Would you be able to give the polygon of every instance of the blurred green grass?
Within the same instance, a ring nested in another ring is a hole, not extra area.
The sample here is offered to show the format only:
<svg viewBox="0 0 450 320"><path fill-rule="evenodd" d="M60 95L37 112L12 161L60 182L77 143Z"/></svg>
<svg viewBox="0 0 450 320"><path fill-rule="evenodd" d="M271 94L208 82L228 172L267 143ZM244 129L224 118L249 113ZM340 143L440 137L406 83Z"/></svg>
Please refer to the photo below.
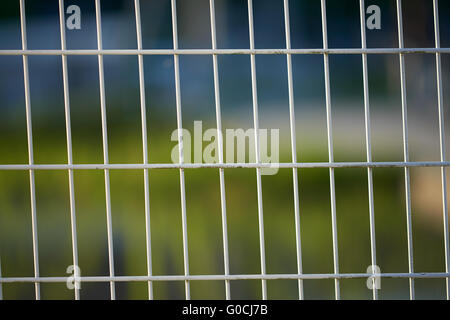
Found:
<svg viewBox="0 0 450 320"><path fill-rule="evenodd" d="M190 274L224 274L219 181L218 169L186 169L185 173ZM146 262L143 172L139 170L111 170L111 193L115 267L116 275L146 275ZM72 264L68 178L67 171L36 171L37 216L40 268L41 276L65 276L66 267ZM335 169L338 237L340 272L364 273L370 264L370 246L367 177L366 169ZM33 263L28 171L0 171L0 241L2 276L33 276ZM150 204L153 275L183 274L183 258L179 174L177 169L151 169L150 174ZM230 269L231 274L260 273L256 178L255 169L226 169L225 173ZM303 267L304 273L333 273L330 205L328 169L299 169L298 173L300 186L300 203ZM408 272L403 169L375 168L374 175L377 262L383 272ZM104 177L102 170L75 170L75 190L79 263L82 276L109 275L108 265ZM280 169L277 175L262 177L267 273L296 273L296 258L292 174L292 169ZM416 213L413 207L414 250L416 271L442 271L444 267L442 231L414 219ZM118 127L110 136L111 158L120 159L120 163L140 162L142 154L138 127ZM35 145L36 158L42 163L62 163L66 162L64 130L47 131L37 128L39 140ZM101 163L101 136L92 128L74 134L74 163ZM153 128L149 145L151 162L170 162L170 149L176 144L169 140L170 127L162 122L159 128ZM11 134L1 139L1 163L26 163L26 140L19 134ZM224 299L224 281L191 281L193 299ZM304 282L306 299L333 299L334 280L308 280ZM297 299L297 284L296 280L270 280L268 284L269 299ZM381 298L407 299L409 290L407 279L382 279ZM260 281L244 280L231 282L232 298L260 299ZM156 299L184 299L184 282L154 282L154 294ZM350 299L371 298L371 292L365 286L366 279L341 280L342 297ZM439 280L416 280L417 298L444 298L445 281ZM117 297L125 299L147 299L147 282L117 283ZM4 299L33 299L33 284L3 284ZM63 284L42 283L42 299L73 299L73 292ZM107 299L109 295L108 283L82 283L82 299ZM302 150L303 156L312 159L316 157L314 150Z"/></svg>

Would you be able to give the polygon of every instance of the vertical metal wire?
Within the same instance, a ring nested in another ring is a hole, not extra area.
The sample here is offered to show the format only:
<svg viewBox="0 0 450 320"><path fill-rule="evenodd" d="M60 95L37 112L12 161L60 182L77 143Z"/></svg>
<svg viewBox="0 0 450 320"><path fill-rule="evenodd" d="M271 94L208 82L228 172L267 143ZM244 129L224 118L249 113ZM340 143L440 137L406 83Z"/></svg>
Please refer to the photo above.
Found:
<svg viewBox="0 0 450 320"><path fill-rule="evenodd" d="M108 147L107 127L106 112L105 87L104 76L103 55L99 54L98 56L99 76L100 96L102 127L103 150L104 164L109 164ZM111 211L110 182L109 169L104 169L105 183L106 205L107 225L108 247L110 277L114 277L114 262L113 239L113 235ZM96 18L97 38L98 50L102 49L101 15L100 0L95 0ZM110 288L111 300L115 300L115 285L114 281L110 281Z"/></svg>
<svg viewBox="0 0 450 320"><path fill-rule="evenodd" d="M256 163L260 163L259 144L259 131L258 108L257 92L256 71L255 54L250 54L251 64L252 97L253 103L253 112L255 143L255 153ZM261 172L261 168L256 168L257 178L257 189L258 209L259 231L260 252L261 268L261 274L266 275L265 247L264 240L264 227L263 214L262 191ZM251 50L255 49L254 38L253 11L252 0L248 0L249 37L250 47ZM264 278L262 281L262 299L267 300L267 282Z"/></svg>
<svg viewBox="0 0 450 320"><path fill-rule="evenodd" d="M3 300L3 291L2 282L0 282L0 300ZM0 278L2 278L1 265L1 256L0 259Z"/></svg>
<svg viewBox="0 0 450 320"><path fill-rule="evenodd" d="M184 164L184 155L183 142L182 125L181 102L180 81L179 58L178 54L174 54L174 67L175 79L176 101L177 121L179 152L179 162ZM185 275L188 277L189 273L188 240L187 235L187 226L186 203L185 184L184 169L180 168L180 192L181 198L182 220L183 244L184 267ZM172 25L173 37L173 49L178 49L178 34L177 25L176 4L176 0L171 0ZM187 279L185 282L185 292L186 300L190 300L190 284Z"/></svg>
<svg viewBox="0 0 450 320"><path fill-rule="evenodd" d="M218 59L217 54L213 54L214 90L215 94L216 116L216 121L218 136L218 153L219 163L223 165L223 136L221 114L219 79ZM220 185L222 224L223 245L224 265L224 274L229 276L229 254L228 245L227 222L226 206L225 185L224 169L220 167L219 172ZM211 35L212 47L213 50L217 49L215 13L215 0L210 0ZM225 294L227 300L231 299L230 286L230 281L225 279Z"/></svg>
<svg viewBox="0 0 450 320"><path fill-rule="evenodd" d="M69 90L67 56L68 55L61 55L62 61L63 84L64 90L65 121L66 127L66 136L68 164L73 165L72 146L70 108ZM74 190L74 173L72 169L68 169L70 204L71 227L72 245L73 265L78 268L77 230L76 225L75 197ZM59 13L60 27L61 49L66 51L65 17L64 14L64 0L59 0ZM78 287L74 288L75 299L80 300L80 291Z"/></svg>
<svg viewBox="0 0 450 320"><path fill-rule="evenodd" d="M368 75L367 54L363 52L362 57L363 80L364 100L365 122L366 154L367 162L372 162L371 146L371 142L370 109ZM374 207L373 184L373 169L369 167L367 170L368 182L369 213L370 227L371 256L372 272L373 272L376 265L376 250L375 227ZM360 0L360 13L361 35L361 40L362 50L367 48L365 27L366 29L365 20L365 9L364 0ZM373 286L373 298L374 300L378 299L378 290L374 284ZM374 277L372 281L376 281Z"/></svg>
<svg viewBox="0 0 450 320"><path fill-rule="evenodd" d="M296 139L295 116L295 111L293 81L292 63L291 54L286 54L287 64L288 87L289 103L290 127L291 141L292 163L297 163ZM301 244L299 199L298 182L298 172L297 168L293 168L293 181L294 203L295 224L296 236L297 266L297 270L298 274L302 274L302 257ZM289 14L289 0L284 0L284 17L285 25L286 49L291 49L290 23ZM303 286L303 280L299 278L298 283L299 298L301 301L304 297Z"/></svg>
<svg viewBox="0 0 450 320"><path fill-rule="evenodd" d="M32 131L32 121L30 91L29 79L28 60L28 56L23 54L24 85L25 93L26 121L27 129L28 159L30 165L34 164L33 142ZM31 206L33 252L34 274L35 278L39 277L39 264L38 241L37 227L36 206L35 179L34 170L30 169L29 172ZM25 0L20 0L20 12L21 34L22 50L27 50L26 24L25 9ZM36 300L40 300L40 283L35 282L35 296Z"/></svg>
<svg viewBox="0 0 450 320"><path fill-rule="evenodd" d="M408 129L407 106L406 84L405 63L405 59L404 54L400 53L399 56L401 89L402 111L402 120L403 142L403 154L405 162L409 162L408 137ZM409 273L414 273L413 254L412 222L411 211L410 173L410 169L407 167L404 168L405 180L405 192L406 214L407 233L408 251L408 261ZM403 49L404 47L402 13L402 4L401 0L397 0L397 12L398 32L399 48ZM411 301L415 299L414 278L409 278L410 296Z"/></svg>
<svg viewBox="0 0 450 320"><path fill-rule="evenodd" d="M445 136L444 119L443 92L442 77L441 58L441 54L437 51L436 56L437 89L438 99L439 125L440 137L440 160L445 162ZM441 168L442 192L443 208L444 244L445 248L445 265L446 273L450 273L450 253L448 217L447 196L446 169L443 165ZM433 0L434 21L435 41L435 46L438 50L440 47L439 17L438 6L438 0ZM450 300L450 278L446 277L446 288L447 300Z"/></svg>
<svg viewBox="0 0 450 320"><path fill-rule="evenodd" d="M144 63L143 54L138 54L139 79L140 93L141 115L142 136L143 150L143 163L148 165L148 154L147 131L146 101L145 91L144 68ZM151 237L150 216L149 189L149 176L148 169L144 169L144 182L145 204L145 214L146 236L147 275L152 276ZM142 48L142 32L140 10L140 0L135 0L136 34L137 32L137 47L140 51ZM152 281L148 281L148 296L149 300L153 300L153 285Z"/></svg>
<svg viewBox="0 0 450 320"><path fill-rule="evenodd" d="M327 124L328 150L330 163L334 161L333 150L332 122L331 109L330 77L329 72L329 57L327 53L324 53L324 70L325 86L326 102ZM332 228L333 250L333 255L334 273L339 275L338 247L336 209L335 186L334 168L329 168L330 182L330 196L331 208ZM327 27L326 8L326 0L321 0L322 33L323 39L323 48L328 49ZM335 278L335 299L340 300L340 283L338 278Z"/></svg>

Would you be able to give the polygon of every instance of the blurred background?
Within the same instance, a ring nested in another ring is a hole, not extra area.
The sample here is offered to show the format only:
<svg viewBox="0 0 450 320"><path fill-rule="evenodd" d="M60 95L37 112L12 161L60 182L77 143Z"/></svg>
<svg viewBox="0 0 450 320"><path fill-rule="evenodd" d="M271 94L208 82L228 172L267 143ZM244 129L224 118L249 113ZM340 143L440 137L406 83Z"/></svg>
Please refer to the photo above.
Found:
<svg viewBox="0 0 450 320"><path fill-rule="evenodd" d="M142 145L137 56L104 56L109 149L110 163L142 163ZM185 170L190 274L224 274L223 261L219 177L218 169ZM61 56L29 56L29 67L35 164L67 164ZM111 170L112 218L116 275L146 275L144 187L142 170ZM66 171L36 171L37 220L41 276L66 276L65 270L72 262L68 176ZM361 55L330 55L330 66L335 161L365 161L364 109ZM366 168L335 169L339 261L341 273L365 273L370 263L369 213ZM33 261L28 171L0 171L0 255L2 277L33 277ZM373 161L403 161L399 58L393 55L368 55ZM292 55L293 62L298 162L328 162L323 65L322 55ZM183 263L179 170L156 169L149 171L153 270L154 275L184 274ZM439 139L435 56L431 54L411 54L405 56L410 152L411 161L439 161ZM260 274L256 181L255 169L225 169L230 267L231 274ZM97 56L68 56L68 63L74 164L103 163ZM403 168L374 168L374 180L377 262L382 272L408 272L404 175ZM411 178L414 263L416 272L445 272L440 168L411 168ZM326 169L299 169L301 229L304 273L333 273L329 175ZM79 170L74 172L79 262L82 276L109 275L108 261L104 177L102 170ZM277 175L262 177L267 273L297 273L296 262L292 170L280 169ZM171 163L170 154L175 144L169 138L176 125L173 56L146 56L144 62L150 163ZM22 57L1 55L0 60L0 164L24 164L28 163ZM280 128L280 162L291 162L286 58L282 55L256 56L260 128ZM183 127L192 130L194 120L202 120L204 129L215 127L215 112L212 57L204 56L180 56ZM226 55L219 58L223 129L251 128L253 124L250 61L247 55ZM134 1L101 1L103 49L137 49ZM26 0L28 49L60 49L58 1ZM179 48L211 48L209 0L179 0L177 4ZM218 48L249 48L247 0L215 0ZM329 48L360 48L359 2L355 0L328 0L327 5ZM292 48L322 48L320 1L290 0ZM140 0L144 49L172 49L170 0ZM257 0L254 4L255 48L285 48L283 1ZM405 47L434 47L432 0L403 0ZM81 10L81 30L66 30L68 49L97 49L94 1L65 0L66 7L75 3ZM368 47L398 48L395 0L366 1L366 6L376 3L381 9L381 30L367 30ZM0 13L0 50L21 49L19 1L2 2ZM224 299L224 281L191 281L191 294L194 299ZM445 279L417 279L415 296L422 299L445 299ZM379 294L381 299L409 299L408 279L382 279ZM305 280L306 299L334 299L334 280ZM269 299L297 299L297 280L270 280L268 284ZM261 282L257 280L231 281L231 298L261 299ZM366 279L341 280L342 299L370 299L372 292L366 288ZM184 282L154 282L155 299L184 299ZM117 283L117 297L123 299L147 299L147 282ZM34 299L34 284L3 284L4 299ZM63 283L42 283L41 292L43 299L72 299L74 293ZM450 47L450 2L439 1L441 46ZM81 299L109 299L109 283L82 283ZM442 54L445 124L449 127L449 56Z"/></svg>

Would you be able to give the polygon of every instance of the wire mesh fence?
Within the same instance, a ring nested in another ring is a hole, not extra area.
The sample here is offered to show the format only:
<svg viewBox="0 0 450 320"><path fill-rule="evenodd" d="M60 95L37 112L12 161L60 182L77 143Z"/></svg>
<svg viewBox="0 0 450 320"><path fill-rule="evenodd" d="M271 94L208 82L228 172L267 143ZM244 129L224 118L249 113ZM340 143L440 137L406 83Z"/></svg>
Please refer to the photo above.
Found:
<svg viewBox="0 0 450 320"><path fill-rule="evenodd" d="M408 279L409 283L409 298L415 299L415 278L436 278L446 282L446 298L450 300L450 253L446 175L446 169L450 164L445 155L444 106L441 55L450 53L450 48L442 48L440 42L438 0L433 0L433 9L435 46L431 48L405 48L403 34L402 1L396 0L398 48L368 48L366 37L365 5L364 0L359 1L361 48L329 48L328 40L326 0L320 0L323 48L297 49L291 47L289 0L283 0L285 43L285 48L255 49L253 2L249 0L247 10L248 16L249 48L221 49L217 47L215 0L209 0L211 40L212 47L203 49L180 49L178 43L177 9L175 0L171 0L172 49L147 49L143 48L140 0L134 0L137 49L103 49L102 37L101 0L95 0L95 10L97 49L67 49L66 43L65 12L64 0L59 0L59 17L61 49L28 49L25 8L26 0L20 0L21 50L0 50L0 55L22 56L28 151L28 164L0 164L0 170L28 171L31 209L34 277L2 277L0 271L0 299L2 295L2 283L34 283L35 298L40 299L40 284L45 283L66 283L68 276L46 277L40 275L38 232L36 198L35 172L39 170L57 170L67 172L69 185L71 236L73 266L79 266L77 241L74 172L78 170L90 170L103 171L104 179L109 274L105 276L81 276L75 273L74 281L110 283L110 299L116 299L116 284L120 282L145 282L148 286L148 298L153 299L153 283L159 281L171 281L184 282L185 298L191 299L190 286L192 281L224 281L226 299L234 298L230 283L236 280L260 280L262 300L268 298L267 281L283 279L297 280L298 299L304 299L303 280L328 279L334 280L334 297L340 300L341 294L340 284L342 279L353 279L369 278L374 284L377 279L390 278ZM148 55L164 55L173 57L177 129L183 129L180 75L180 55L202 55L211 56L213 65L213 79L216 128L222 133L222 123L218 57L222 55L245 55L250 59L253 121L256 159L254 163L225 163L222 136L218 136L218 163L186 163L184 159L183 136L178 135L179 163L149 163L147 116L144 73L144 58ZM385 273L373 268L364 273L342 273L339 267L338 236L336 204L335 168L361 168L367 171L367 188L370 229L370 261L372 266L377 266L373 168L403 168L406 211L406 223L408 271L393 273ZM291 161L276 163L279 168L292 169L297 272L289 274L272 274L267 272L266 265L263 205L263 185L260 170L275 165L261 162L259 129L256 55L281 55L286 57ZM137 163L117 164L109 163L107 113L104 68L104 58L108 55L120 55L137 56L138 60L143 162ZM60 56L62 65L67 156L67 164L36 164L33 155L32 104L31 102L28 57L37 55ZM207 168L219 169L222 240L223 274L198 275L191 274L189 266L186 195L185 170L201 170ZM110 184L110 170L124 170L133 169L142 170L145 200L145 215L146 275L120 276L116 274L115 267ZM334 159L329 55L361 55L363 76L365 161L357 162L336 162ZM403 161L373 161L372 153L370 102L367 58L371 55L381 54L398 56L400 68L402 125L402 147ZM323 71L324 77L328 158L328 162L301 162L297 160L296 125L294 107L294 85L292 63L292 55L323 55ZM411 54L426 54L435 56L439 128L440 161L411 161L409 156L405 56ZM149 172L153 169L170 169L179 171L179 184L180 188L184 275L154 275L152 268L152 241L150 219L150 185ZM98 60L101 118L103 163L76 164L73 160L69 76L67 58L76 55L96 56ZM441 272L416 272L414 266L410 179L410 169L414 167L435 167L441 170L441 189L445 270ZM230 272L227 217L225 170L233 170L237 168L255 169L256 175L260 270L259 274L234 274ZM302 267L302 253L301 220L298 169L328 168L333 258L333 273L304 273ZM378 288L372 284L372 298L378 299ZM74 299L80 299L80 288L74 287Z"/></svg>

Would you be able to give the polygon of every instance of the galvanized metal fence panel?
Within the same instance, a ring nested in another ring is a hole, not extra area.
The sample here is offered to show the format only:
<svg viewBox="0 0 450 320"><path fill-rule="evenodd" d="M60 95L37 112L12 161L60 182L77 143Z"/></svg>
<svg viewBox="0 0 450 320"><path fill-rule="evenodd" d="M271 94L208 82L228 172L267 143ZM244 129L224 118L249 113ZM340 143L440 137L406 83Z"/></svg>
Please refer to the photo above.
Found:
<svg viewBox="0 0 450 320"><path fill-rule="evenodd" d="M398 48L366 48L365 7L364 0L359 0L360 10L361 48L348 48L332 49L328 47L326 0L321 0L321 16L323 49L295 49L291 48L289 1L284 0L285 49L255 49L252 0L248 0L248 24L250 47L239 49L217 49L216 26L214 0L209 1L212 49L178 49L178 36L176 0L171 0L173 49L143 49L140 0L134 0L137 38L137 49L102 49L101 0L95 0L97 49L79 50L67 49L64 19L64 0L59 0L59 13L61 50L30 50L27 46L25 0L20 0L21 50L0 50L0 55L13 56L22 56L28 149L28 164L0 164L0 170L20 170L29 172L30 201L31 209L34 277L2 277L0 272L0 299L2 299L2 283L33 283L35 288L35 298L40 300L40 283L66 282L68 277L41 277L39 270L35 176L35 170L60 170L68 172L73 265L78 265L77 233L74 182L74 170L102 170L104 174L106 200L109 276L81 276L78 280L82 282L110 282L110 299L116 298L115 282L148 282L148 298L153 299L153 281L183 281L185 285L185 297L190 300L190 282L200 280L220 280L225 282L225 298L231 300L230 280L261 280L262 299L267 299L267 280L280 279L298 279L298 299L304 299L303 279L334 279L335 299L340 299L340 279L376 277L409 279L410 298L415 299L414 278L440 278L446 280L446 297L450 300L450 252L447 202L446 169L450 164L445 157L443 89L441 55L450 53L450 48L442 48L440 44L438 0L433 0L435 48L405 48L403 36L402 1L396 0L398 37ZM180 55L207 55L212 57L217 131L222 132L222 126L218 56L232 54L246 55L250 57L251 73L254 136L256 163L224 163L222 136L218 140L218 163L184 163L182 135L178 134L179 152L179 163L149 163L147 140L146 107L143 59L145 55L173 55L174 68L177 127L182 130L182 107L179 59ZM398 273L340 273L339 266L338 240L336 220L335 168L367 168L370 232L370 253L372 266L377 263L373 183L373 168L404 168L408 262L408 272ZM282 168L292 168L293 179L297 274L267 274L266 267L261 170L271 165L261 162L259 155L259 140L258 97L256 81L256 55L286 55L291 149L292 162L275 164ZM109 164L103 57L106 55L129 55L138 57L143 162L134 164ZM219 170L224 273L215 275L191 275L189 269L186 201L184 169L215 168ZM33 156L33 139L28 60L28 56L61 56L62 64L67 150L67 164L35 164ZM112 233L110 171L118 169L139 169L143 171L144 183L147 275L117 276L114 269L114 255ZM329 56L336 54L361 55L363 76L366 162L335 162L333 152L333 135L330 84ZM377 162L372 160L370 107L367 56L373 54L398 55L400 64L403 161ZM292 55L322 55L325 86L328 151L328 162L297 162ZM93 164L73 164L67 57L71 55L93 55L98 57L103 153L103 163ZM440 161L409 161L405 60L405 55L416 53L434 54L436 59L436 67L440 148ZM184 275L152 275L152 262L149 192L149 171L153 169L178 169L180 177ZM260 274L230 274L224 170L234 168L255 168L257 177L257 195L259 232ZM329 168L334 273L305 274L302 270L302 253L301 246L298 168ZM445 272L419 273L414 271L411 212L410 170L414 167L437 167L441 169L442 204L445 256ZM74 298L80 299L79 289L75 289ZM373 287L373 299L378 299L377 290Z"/></svg>

